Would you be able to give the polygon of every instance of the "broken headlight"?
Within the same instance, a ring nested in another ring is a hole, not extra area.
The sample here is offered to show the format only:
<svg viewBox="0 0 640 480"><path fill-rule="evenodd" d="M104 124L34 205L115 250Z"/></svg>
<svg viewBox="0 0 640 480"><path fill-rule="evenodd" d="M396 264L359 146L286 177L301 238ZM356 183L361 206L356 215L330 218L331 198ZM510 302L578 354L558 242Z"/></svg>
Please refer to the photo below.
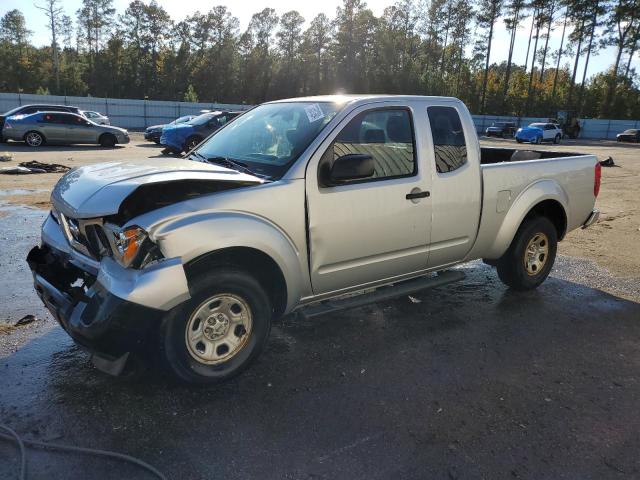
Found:
<svg viewBox="0 0 640 480"><path fill-rule="evenodd" d="M123 267L141 268L155 260L162 257L157 245L150 240L146 231L140 227L136 226L131 226L119 231L113 232L114 236L114 257Z"/></svg>

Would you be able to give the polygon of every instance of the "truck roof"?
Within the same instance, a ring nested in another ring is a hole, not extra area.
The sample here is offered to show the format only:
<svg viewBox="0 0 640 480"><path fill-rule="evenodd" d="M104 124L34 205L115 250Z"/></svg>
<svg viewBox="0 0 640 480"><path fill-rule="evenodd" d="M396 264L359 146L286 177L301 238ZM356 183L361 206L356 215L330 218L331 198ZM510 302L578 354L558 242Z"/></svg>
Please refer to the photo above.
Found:
<svg viewBox="0 0 640 480"><path fill-rule="evenodd" d="M460 100L454 97L434 96L406 95L372 94L337 94L335 95L328 95L301 97L292 98L277 100L268 103L301 102L318 102L341 103L365 103L369 100L382 101L392 101L405 100L409 101L419 99L431 99L441 101L453 101L460 102Z"/></svg>

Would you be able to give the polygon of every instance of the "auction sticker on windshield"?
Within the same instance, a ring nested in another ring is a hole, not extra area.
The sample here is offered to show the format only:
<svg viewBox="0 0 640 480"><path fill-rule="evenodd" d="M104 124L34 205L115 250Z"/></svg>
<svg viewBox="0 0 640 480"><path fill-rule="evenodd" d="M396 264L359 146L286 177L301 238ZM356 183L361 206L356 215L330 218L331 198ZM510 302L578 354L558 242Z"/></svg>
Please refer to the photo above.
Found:
<svg viewBox="0 0 640 480"><path fill-rule="evenodd" d="M310 123L312 123L323 118L326 115L322 111L319 105L316 103L305 107L305 112L307 116Z"/></svg>

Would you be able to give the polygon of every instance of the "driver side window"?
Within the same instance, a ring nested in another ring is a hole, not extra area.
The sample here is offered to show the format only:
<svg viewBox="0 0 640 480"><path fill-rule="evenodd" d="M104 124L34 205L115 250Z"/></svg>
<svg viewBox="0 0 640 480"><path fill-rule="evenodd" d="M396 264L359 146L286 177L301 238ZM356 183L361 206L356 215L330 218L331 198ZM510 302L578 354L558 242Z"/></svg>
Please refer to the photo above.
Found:
<svg viewBox="0 0 640 480"><path fill-rule="evenodd" d="M334 161L341 156L352 154L366 154L372 157L374 165L374 175L363 181L381 180L416 175L416 166L414 136L411 117L408 109L394 108L367 111L359 114L344 127L324 154L320 163L320 170L330 169Z"/></svg>

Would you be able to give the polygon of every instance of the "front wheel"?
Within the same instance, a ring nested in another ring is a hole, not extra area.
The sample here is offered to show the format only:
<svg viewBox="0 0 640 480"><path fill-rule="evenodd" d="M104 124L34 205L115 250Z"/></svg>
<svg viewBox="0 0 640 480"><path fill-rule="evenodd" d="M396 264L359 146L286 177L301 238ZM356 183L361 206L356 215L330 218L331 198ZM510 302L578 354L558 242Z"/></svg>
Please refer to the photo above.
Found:
<svg viewBox="0 0 640 480"><path fill-rule="evenodd" d="M189 137L185 143L184 148L184 152L188 152L192 150L198 145L200 144L202 140L199 137L195 136L191 136L193 137Z"/></svg>
<svg viewBox="0 0 640 480"><path fill-rule="evenodd" d="M110 148L114 147L116 143L116 137L110 134L103 134L100 138L99 143L101 147L106 148Z"/></svg>
<svg viewBox="0 0 640 480"><path fill-rule="evenodd" d="M197 384L210 384L222 382L240 373L258 356L266 344L270 330L272 317L271 303L263 288L254 277L241 270L230 267L220 269L195 276L190 282L192 295L190 299L172 310L165 319L162 326L161 349L169 369L182 381Z"/></svg>
<svg viewBox="0 0 640 480"><path fill-rule="evenodd" d="M560 133L559 135L558 133L554 138L554 143L556 144L560 143L561 137Z"/></svg>
<svg viewBox="0 0 640 480"><path fill-rule="evenodd" d="M548 276L553 266L557 250L557 233L555 227L551 221L545 217L531 217L523 221L506 253L498 260L497 265L498 276L503 283L516 290L529 290L538 287Z"/></svg>

